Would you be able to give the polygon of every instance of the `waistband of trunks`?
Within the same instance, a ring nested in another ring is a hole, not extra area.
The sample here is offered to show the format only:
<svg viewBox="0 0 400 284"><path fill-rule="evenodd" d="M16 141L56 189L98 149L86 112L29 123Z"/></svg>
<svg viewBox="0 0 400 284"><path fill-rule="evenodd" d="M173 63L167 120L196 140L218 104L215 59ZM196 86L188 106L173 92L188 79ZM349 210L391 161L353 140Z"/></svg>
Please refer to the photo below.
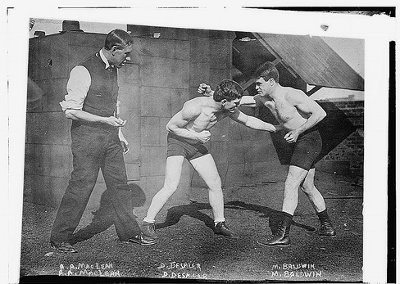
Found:
<svg viewBox="0 0 400 284"><path fill-rule="evenodd" d="M186 143L193 145L199 145L204 144L198 141L193 140L181 137L173 133L169 132L167 136L167 140L172 139L177 140L181 142Z"/></svg>

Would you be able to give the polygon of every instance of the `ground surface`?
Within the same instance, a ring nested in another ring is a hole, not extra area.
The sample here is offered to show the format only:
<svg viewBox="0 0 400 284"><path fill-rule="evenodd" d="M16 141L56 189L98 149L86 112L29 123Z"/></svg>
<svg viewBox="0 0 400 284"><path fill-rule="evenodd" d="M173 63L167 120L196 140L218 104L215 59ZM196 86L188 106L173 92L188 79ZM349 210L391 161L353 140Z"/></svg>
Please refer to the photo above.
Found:
<svg viewBox="0 0 400 284"><path fill-rule="evenodd" d="M283 181L268 181L257 184L250 184L228 189L225 200L227 224L239 234L239 239L229 239L219 236L215 236L210 228L212 213L207 201L207 190L203 188L196 188L192 190L191 198L195 203L167 206L162 211L158 219L157 231L160 238L159 243L153 246L141 246L119 241L113 226L85 241L76 244L75 247L79 252L75 254L61 254L53 251L48 243L51 226L56 213L54 209L24 202L21 255L21 280L33 280L28 276L57 275L71 275L129 277L133 282L137 279L181 279L261 281L267 280L302 281L342 281L347 282L362 281L363 248L362 187L354 184L350 178L322 173L318 173L316 183L326 200L330 215L337 230L337 236L332 238L319 236L310 229L318 227L318 220L304 194L300 193L300 202L295 214L291 232L292 245L284 248L274 247L263 247L257 244L257 240L264 240L269 233L268 218L272 211L281 208ZM92 219L91 211L86 211L79 227L87 225ZM134 209L139 222L147 208L142 207Z"/></svg>

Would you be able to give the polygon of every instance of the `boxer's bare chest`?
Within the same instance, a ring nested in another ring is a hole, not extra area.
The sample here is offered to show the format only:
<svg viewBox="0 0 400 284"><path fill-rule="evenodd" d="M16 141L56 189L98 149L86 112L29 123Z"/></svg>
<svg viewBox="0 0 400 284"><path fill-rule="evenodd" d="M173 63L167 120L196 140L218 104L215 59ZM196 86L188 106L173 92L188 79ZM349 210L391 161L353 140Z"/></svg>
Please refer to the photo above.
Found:
<svg viewBox="0 0 400 284"><path fill-rule="evenodd" d="M226 112L216 112L211 110L211 109L206 108L201 111L201 113L194 119L189 127L196 131L200 131L207 130L213 127L216 123L224 118L228 115Z"/></svg>
<svg viewBox="0 0 400 284"><path fill-rule="evenodd" d="M259 101L266 107L268 108L275 117L280 123L285 123L298 116L299 114L296 108L292 105L284 98L273 100L269 98L263 97L258 97Z"/></svg>

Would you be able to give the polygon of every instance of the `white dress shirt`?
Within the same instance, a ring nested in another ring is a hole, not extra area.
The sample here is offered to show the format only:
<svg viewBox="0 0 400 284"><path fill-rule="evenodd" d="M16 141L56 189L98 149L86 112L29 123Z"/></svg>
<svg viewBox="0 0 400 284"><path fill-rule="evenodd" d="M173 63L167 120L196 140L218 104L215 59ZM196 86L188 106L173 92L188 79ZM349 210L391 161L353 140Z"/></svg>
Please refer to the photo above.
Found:
<svg viewBox="0 0 400 284"><path fill-rule="evenodd" d="M60 104L64 113L68 109L82 110L84 101L86 97L91 84L91 77L89 72L84 66L78 65L71 70L69 79L67 83L67 95L65 95L65 98ZM102 50L100 50L99 54L102 60L105 64L105 69L111 66L108 61L104 55Z"/></svg>
<svg viewBox="0 0 400 284"><path fill-rule="evenodd" d="M82 110L84 101L87 95L89 88L91 84L91 77L89 72L84 66L78 65L71 70L69 79L67 83L67 95L65 95L65 98L60 104L64 112L69 109ZM118 135L120 140L126 144L124 147L124 154L126 154L129 150L128 146L129 144L122 133L121 127L119 127ZM99 54L102 60L105 64L105 70L111 66L108 61L104 55L102 50L100 50ZM118 117L119 113L119 101L117 101L116 114Z"/></svg>

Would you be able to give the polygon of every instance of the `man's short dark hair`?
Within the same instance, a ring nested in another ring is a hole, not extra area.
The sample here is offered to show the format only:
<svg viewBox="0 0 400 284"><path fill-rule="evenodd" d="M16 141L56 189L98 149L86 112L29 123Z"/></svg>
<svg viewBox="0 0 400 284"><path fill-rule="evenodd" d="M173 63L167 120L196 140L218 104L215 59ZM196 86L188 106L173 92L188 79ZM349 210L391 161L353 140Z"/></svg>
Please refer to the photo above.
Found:
<svg viewBox="0 0 400 284"><path fill-rule="evenodd" d="M267 61L257 68L257 69L254 74L254 77L257 78L261 77L262 78L266 81L267 81L272 78L273 80L274 78L275 82L279 83L279 72L275 66L272 62Z"/></svg>
<svg viewBox="0 0 400 284"><path fill-rule="evenodd" d="M226 79L222 81L221 81L216 88L213 95L213 99L217 102L219 102L226 98L227 101L231 101L238 98L241 98L243 94L243 90L241 86L236 82L232 80Z"/></svg>
<svg viewBox="0 0 400 284"><path fill-rule="evenodd" d="M111 50L114 46L118 49L121 50L130 45L134 42L130 34L123 30L119 29L115 29L108 33L105 41L105 45L104 46L106 50Z"/></svg>

